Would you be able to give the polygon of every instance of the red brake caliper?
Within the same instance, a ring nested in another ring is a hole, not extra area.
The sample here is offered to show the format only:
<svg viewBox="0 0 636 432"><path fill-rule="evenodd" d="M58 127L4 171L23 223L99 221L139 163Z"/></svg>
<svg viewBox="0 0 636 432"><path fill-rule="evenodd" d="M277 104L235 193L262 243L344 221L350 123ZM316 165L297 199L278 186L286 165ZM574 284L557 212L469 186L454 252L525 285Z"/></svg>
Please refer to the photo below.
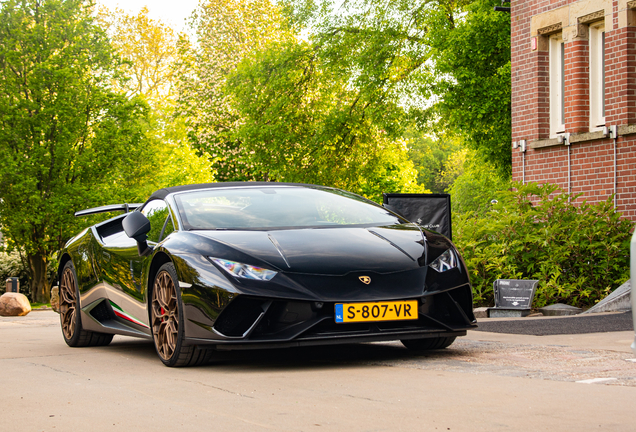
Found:
<svg viewBox="0 0 636 432"><path fill-rule="evenodd" d="M162 308L160 309L162 316L161 321L164 322L164 318L165 312L164 308Z"/></svg>

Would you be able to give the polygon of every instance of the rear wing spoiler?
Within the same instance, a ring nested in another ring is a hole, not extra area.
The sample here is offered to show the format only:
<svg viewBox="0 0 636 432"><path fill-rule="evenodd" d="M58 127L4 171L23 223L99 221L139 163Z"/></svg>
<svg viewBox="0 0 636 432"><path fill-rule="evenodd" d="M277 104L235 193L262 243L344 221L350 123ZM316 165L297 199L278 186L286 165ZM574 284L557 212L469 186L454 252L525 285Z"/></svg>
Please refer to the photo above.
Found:
<svg viewBox="0 0 636 432"><path fill-rule="evenodd" d="M74 217L79 217L84 216L101 213L108 212L123 211L127 213L140 207L144 204L142 203L133 203L129 204L117 204L109 205L78 211L74 213Z"/></svg>

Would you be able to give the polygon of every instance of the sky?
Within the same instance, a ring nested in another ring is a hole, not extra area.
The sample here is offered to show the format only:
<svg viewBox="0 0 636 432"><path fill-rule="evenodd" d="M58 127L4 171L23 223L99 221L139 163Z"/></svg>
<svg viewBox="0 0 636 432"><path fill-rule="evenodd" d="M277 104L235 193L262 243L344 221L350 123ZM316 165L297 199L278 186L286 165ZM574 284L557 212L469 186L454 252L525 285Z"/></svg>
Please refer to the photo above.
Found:
<svg viewBox="0 0 636 432"><path fill-rule="evenodd" d="M174 30L179 31L185 30L185 19L189 17L199 2L199 0L105 0L97 0L98 3L105 6L110 9L117 7L131 14L137 14L143 6L147 6L149 11L150 18L157 19L171 26Z"/></svg>

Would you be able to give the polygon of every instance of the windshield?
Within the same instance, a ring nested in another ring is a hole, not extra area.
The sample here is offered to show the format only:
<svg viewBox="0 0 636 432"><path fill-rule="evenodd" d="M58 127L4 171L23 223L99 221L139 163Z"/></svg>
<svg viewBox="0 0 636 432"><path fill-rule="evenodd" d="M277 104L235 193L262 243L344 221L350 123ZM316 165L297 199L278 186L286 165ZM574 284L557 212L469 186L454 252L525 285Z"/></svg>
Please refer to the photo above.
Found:
<svg viewBox="0 0 636 432"><path fill-rule="evenodd" d="M289 186L267 187L239 188L201 190L176 194L175 198L185 229L201 229L205 230L222 229L267 229L323 226L327 227L359 225L390 225L408 222L398 218L386 210L356 195L339 190Z"/></svg>

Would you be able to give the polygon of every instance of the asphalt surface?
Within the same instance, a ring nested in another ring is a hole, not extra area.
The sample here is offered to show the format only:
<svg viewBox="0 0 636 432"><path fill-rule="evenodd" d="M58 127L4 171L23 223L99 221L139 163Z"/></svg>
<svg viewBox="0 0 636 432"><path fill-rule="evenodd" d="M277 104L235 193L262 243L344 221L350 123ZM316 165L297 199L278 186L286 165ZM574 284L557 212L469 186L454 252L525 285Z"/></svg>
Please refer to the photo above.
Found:
<svg viewBox="0 0 636 432"><path fill-rule="evenodd" d="M26 317L0 318L0 385L2 397L1 432L44 431L189 431L217 430L238 431L470 431L633 431L636 408L636 363L629 346L634 337L633 331L539 336L471 331L446 349L414 354L397 341L390 342L247 352L243 351L218 353L208 365L190 368L165 368L157 357L152 342L117 336L108 347L70 348L62 341L58 314L46 311L29 313Z"/></svg>
<svg viewBox="0 0 636 432"><path fill-rule="evenodd" d="M479 321L479 327L475 330L486 332L540 336L551 335L579 334L626 331L634 331L632 312L608 313L593 315L577 315L573 316L512 319L483 319Z"/></svg>

